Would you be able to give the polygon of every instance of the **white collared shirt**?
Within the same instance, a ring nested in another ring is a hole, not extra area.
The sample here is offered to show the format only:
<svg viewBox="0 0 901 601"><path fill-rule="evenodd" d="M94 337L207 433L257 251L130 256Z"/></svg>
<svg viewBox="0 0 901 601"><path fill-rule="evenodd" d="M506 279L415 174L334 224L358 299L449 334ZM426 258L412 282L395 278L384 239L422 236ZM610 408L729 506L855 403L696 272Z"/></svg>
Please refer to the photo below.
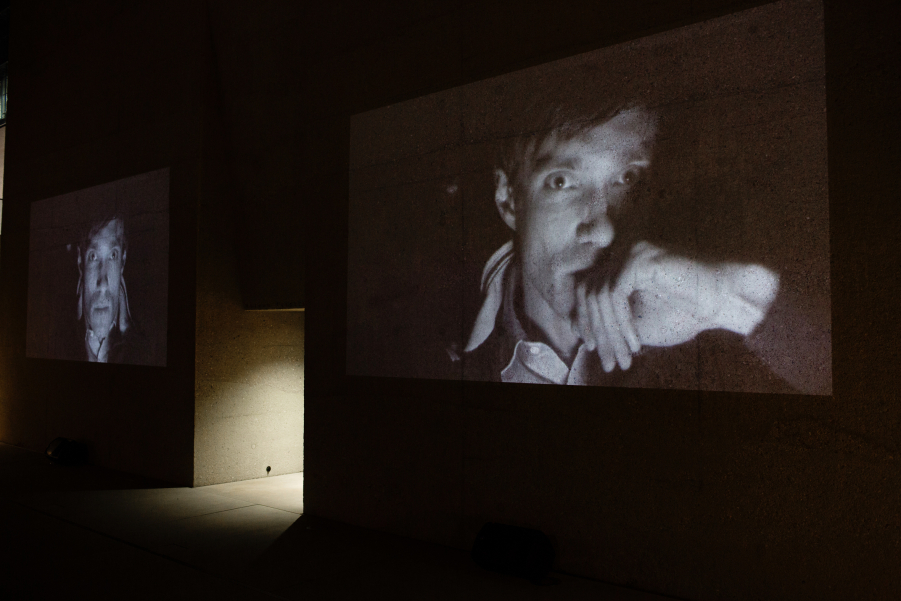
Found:
<svg viewBox="0 0 901 601"><path fill-rule="evenodd" d="M521 340L516 344L510 363L501 371L502 382L534 383L566 385L590 385L587 376L590 371L588 367L589 362L595 357L595 353L591 351L583 344L579 348L571 368L561 359L551 347L544 343Z"/></svg>

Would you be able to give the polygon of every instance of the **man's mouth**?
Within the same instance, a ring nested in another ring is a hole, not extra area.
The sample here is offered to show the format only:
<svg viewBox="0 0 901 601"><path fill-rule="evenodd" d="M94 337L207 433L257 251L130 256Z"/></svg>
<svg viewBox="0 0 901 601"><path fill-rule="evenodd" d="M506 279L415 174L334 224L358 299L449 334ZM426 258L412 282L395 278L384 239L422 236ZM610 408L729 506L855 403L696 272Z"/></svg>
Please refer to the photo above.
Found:
<svg viewBox="0 0 901 601"><path fill-rule="evenodd" d="M613 254L607 249L600 249L596 247L590 247L573 253L571 265L573 275L576 281L587 282L592 287L599 287L605 283L613 280L617 272L617 262Z"/></svg>
<svg viewBox="0 0 901 601"><path fill-rule="evenodd" d="M591 244L581 244L572 249L569 259L570 269L574 272L579 272L591 269L602 263L602 255L605 254L603 249Z"/></svg>
<svg viewBox="0 0 901 601"><path fill-rule="evenodd" d="M113 299L107 294L99 290L90 300L91 312L102 311L109 311L113 305Z"/></svg>

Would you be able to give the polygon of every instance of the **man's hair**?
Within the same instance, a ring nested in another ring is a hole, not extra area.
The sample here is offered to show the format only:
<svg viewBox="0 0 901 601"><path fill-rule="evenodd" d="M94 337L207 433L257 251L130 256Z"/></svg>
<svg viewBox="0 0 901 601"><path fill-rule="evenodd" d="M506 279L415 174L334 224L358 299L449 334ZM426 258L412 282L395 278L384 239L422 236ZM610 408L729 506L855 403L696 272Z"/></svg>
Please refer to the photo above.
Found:
<svg viewBox="0 0 901 601"><path fill-rule="evenodd" d="M655 80L629 72L617 64L591 62L581 63L565 69L548 71L503 91L505 110L503 131L505 139L499 152L495 166L503 170L514 190L521 185L523 176L528 175L534 167L536 156L544 143L552 139L562 142L568 141L610 120L619 114L630 109L643 108L656 113L656 106L665 93Z"/></svg>
<svg viewBox="0 0 901 601"><path fill-rule="evenodd" d="M77 289L77 319L81 320L83 316L83 309L85 285L84 279L86 267L81 263L86 260L85 254L90 245L93 238L108 224L113 221L119 221L119 227L117 231L117 239L123 255L127 252L128 240L126 225L126 221L123 214L117 212L107 214L100 218L92 221L82 230L82 234L77 251L78 255L77 259L79 267L79 277ZM120 288L122 292L118 317L118 328L123 332L133 324L133 319L131 315L126 288L123 277L120 281Z"/></svg>
<svg viewBox="0 0 901 601"><path fill-rule="evenodd" d="M658 114L657 101L661 92L647 87L642 88L638 82L625 82L613 89L603 84L604 78L589 68L573 75L543 82L542 89L532 96L511 118L517 121L508 131L513 131L503 142L496 157L496 167L504 171L514 199L527 193L523 188L529 175L533 173L542 148L547 141L567 142L609 121L621 113L634 109L643 109L653 114ZM617 211L617 207L612 207L619 231L614 243L607 251L610 260L605 264L613 276L621 266L628 251L631 236L641 229L640 221L645 218L642 211L630 205L629 210ZM514 233L514 244L520 243Z"/></svg>
<svg viewBox="0 0 901 601"><path fill-rule="evenodd" d="M82 231L82 235L79 244L79 253L83 259L84 255L92 240L108 223L115 220L119 222L120 227L117 231L119 244L124 254L127 251L128 237L125 218L120 212L106 214L99 219L91 221Z"/></svg>
<svg viewBox="0 0 901 601"><path fill-rule="evenodd" d="M527 110L522 129L519 133L505 140L497 159L498 167L504 171L511 186L516 190L521 183L523 176L531 173L534 167L538 152L548 140L555 139L560 142L569 141L609 121L622 112L645 106L640 100L624 101L617 99L610 101L599 100L595 105L588 107L581 107L558 103L542 104L540 98ZM526 121L531 116L531 122Z"/></svg>

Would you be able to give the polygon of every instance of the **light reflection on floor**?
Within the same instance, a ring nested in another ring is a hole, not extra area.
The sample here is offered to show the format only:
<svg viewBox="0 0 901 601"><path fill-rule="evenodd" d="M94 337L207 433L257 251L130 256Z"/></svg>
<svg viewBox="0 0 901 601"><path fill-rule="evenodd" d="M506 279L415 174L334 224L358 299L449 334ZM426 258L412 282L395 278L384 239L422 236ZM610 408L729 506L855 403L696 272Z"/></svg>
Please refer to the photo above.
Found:
<svg viewBox="0 0 901 601"><path fill-rule="evenodd" d="M284 599L355 601L378 598L491 601L558 600L659 601L663 597L557 573L561 586L538 587L525 580L482 570L473 563L467 550L455 549L302 514L303 510L303 473L195 488L177 487L136 476L90 466L66 467L51 466L44 455L0 443L0 599L49 599L53 598L217 600Z"/></svg>
<svg viewBox="0 0 901 601"><path fill-rule="evenodd" d="M303 473L299 473L195 488L182 487L99 490L49 491L20 496L19 501L27 507L87 528L96 532L214 573L227 574L230 570L247 563L262 553L298 519L303 511Z"/></svg>

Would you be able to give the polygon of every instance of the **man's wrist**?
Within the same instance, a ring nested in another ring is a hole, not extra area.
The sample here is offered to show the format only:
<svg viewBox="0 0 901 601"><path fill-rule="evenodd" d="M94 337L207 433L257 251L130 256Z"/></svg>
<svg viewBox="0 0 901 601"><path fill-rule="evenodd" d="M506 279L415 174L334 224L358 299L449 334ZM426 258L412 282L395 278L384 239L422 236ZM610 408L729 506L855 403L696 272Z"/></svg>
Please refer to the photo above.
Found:
<svg viewBox="0 0 901 601"><path fill-rule="evenodd" d="M746 336L750 334L763 319L765 311L735 294L725 294L715 320L719 328L728 330Z"/></svg>
<svg viewBox="0 0 901 601"><path fill-rule="evenodd" d="M779 276L773 271L758 265L727 264L718 269L721 283L719 308L715 318L718 327L746 336L750 335L765 317L777 294L779 285Z"/></svg>

